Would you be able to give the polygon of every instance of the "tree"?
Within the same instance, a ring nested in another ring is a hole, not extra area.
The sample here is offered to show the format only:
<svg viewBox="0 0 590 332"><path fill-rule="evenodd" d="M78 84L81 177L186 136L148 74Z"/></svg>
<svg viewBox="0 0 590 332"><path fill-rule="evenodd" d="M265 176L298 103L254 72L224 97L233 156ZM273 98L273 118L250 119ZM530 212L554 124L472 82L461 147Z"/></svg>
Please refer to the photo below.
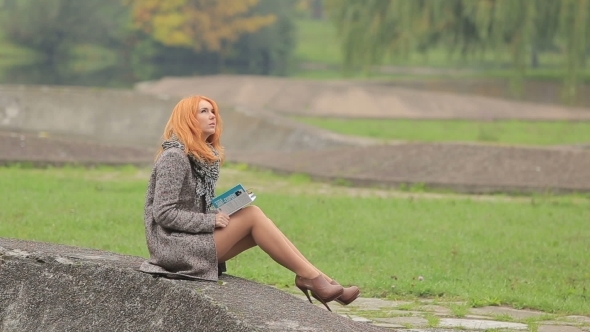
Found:
<svg viewBox="0 0 590 332"><path fill-rule="evenodd" d="M269 75L286 75L290 68L293 53L296 45L295 26L291 16L296 5L295 0L262 0L252 10L252 15L265 15L272 14L277 18L273 24L264 27L256 32L243 35L232 47L231 61L235 63L239 66L245 66L247 72L256 74Z"/></svg>
<svg viewBox="0 0 590 332"><path fill-rule="evenodd" d="M565 56L564 73L566 89L564 97L571 102L575 97L580 79L579 71L584 66L590 39L590 0L423 0L368 0L364 1L346 0L326 0L328 15L338 29L344 55L344 64L346 69L362 67L366 68L379 63L387 56L403 56L415 51L427 52L434 46L444 46L451 52L459 51L464 56L492 51L499 57L508 50L515 73L511 81L513 90L517 95L521 92L530 57L531 65L538 66L538 53L549 48L560 48Z"/></svg>
<svg viewBox="0 0 590 332"><path fill-rule="evenodd" d="M254 32L273 23L276 19L274 15L247 15L251 8L257 5L258 0L169 0L165 1L157 0L124 0L132 9L132 19L136 28L150 36L155 40L167 46L175 46L191 48L198 52L204 50L216 52L223 54L229 50L229 45L238 40L241 35Z"/></svg>
<svg viewBox="0 0 590 332"><path fill-rule="evenodd" d="M3 5L4 14L0 18L0 25L7 37L13 42L36 50L44 54L49 61L54 61L62 57L67 56L67 52L74 44L81 43L109 44L116 43L122 39L125 32L125 26L129 15L119 0L46 0L42 1L30 0L4 0Z"/></svg>
<svg viewBox="0 0 590 332"><path fill-rule="evenodd" d="M564 45L566 56L565 63L566 71L564 79L564 87L562 95L566 102L573 103L576 99L580 82L580 70L584 67L587 54L587 46L590 45L590 0L562 0L561 5L561 12L559 30L560 28L560 34L565 41Z"/></svg>
<svg viewBox="0 0 590 332"><path fill-rule="evenodd" d="M310 18L317 20L321 20L324 19L324 0L296 0L295 7L294 9L300 14L304 14L305 17Z"/></svg>

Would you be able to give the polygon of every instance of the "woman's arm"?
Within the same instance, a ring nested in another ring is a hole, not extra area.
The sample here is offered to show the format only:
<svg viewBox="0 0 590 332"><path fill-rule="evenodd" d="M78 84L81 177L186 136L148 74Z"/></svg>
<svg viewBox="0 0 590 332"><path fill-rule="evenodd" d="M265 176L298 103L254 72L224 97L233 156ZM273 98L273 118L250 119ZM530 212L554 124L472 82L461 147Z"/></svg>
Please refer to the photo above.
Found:
<svg viewBox="0 0 590 332"><path fill-rule="evenodd" d="M182 187L185 180L185 175L190 172L190 166L183 153L179 151L169 151L171 152L162 154L156 168L156 176L153 209L155 221L166 228L182 232L194 233L207 232L212 233L215 228L215 213L203 213L179 209L178 204Z"/></svg>

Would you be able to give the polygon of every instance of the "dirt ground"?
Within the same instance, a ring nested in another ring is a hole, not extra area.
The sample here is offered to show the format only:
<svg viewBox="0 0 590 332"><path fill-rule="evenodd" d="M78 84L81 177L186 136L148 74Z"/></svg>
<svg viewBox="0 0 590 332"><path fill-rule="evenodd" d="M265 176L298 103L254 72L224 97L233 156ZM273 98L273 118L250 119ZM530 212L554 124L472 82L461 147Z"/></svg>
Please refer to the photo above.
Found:
<svg viewBox="0 0 590 332"><path fill-rule="evenodd" d="M230 159L277 171L309 174L319 179L365 186L389 187L425 185L431 188L450 189L457 192L478 193L510 192L514 193L537 192L583 192L590 191L590 153L580 149L545 149L453 144L410 143L406 144L387 145L358 148L343 148L326 151L306 151L291 153L230 154Z"/></svg>
<svg viewBox="0 0 590 332"><path fill-rule="evenodd" d="M51 137L44 134L7 131L0 131L0 163L4 164L20 162L29 163L37 166L71 164L88 165L102 164L111 165L129 164L141 166L150 165L157 151L143 148L109 145L64 138Z"/></svg>
<svg viewBox="0 0 590 332"><path fill-rule="evenodd" d="M247 163L254 166L279 172L309 174L314 178L339 183L365 186L394 187L422 184L432 188L450 189L454 191L468 193L512 192L518 193L551 191L556 192L590 192L590 152L579 149L556 148L552 149L485 146L461 144L439 144L413 143L409 144L388 145L359 148L342 148L323 151L306 151L286 153L243 153L228 150L228 161ZM152 165L155 150L100 144L49 137L41 137L34 133L0 132L0 164L19 162L27 162L38 166L72 164L86 165L105 164L117 165L126 164L148 167Z"/></svg>
<svg viewBox="0 0 590 332"><path fill-rule="evenodd" d="M518 102L499 98L485 97L475 92L456 94L433 87L429 92L428 87L415 84L413 88L377 81L318 80L247 76L216 75L200 77L168 77L157 81L138 84L137 89L143 92L181 97L193 94L201 94L214 98L220 105L244 106L254 111L262 109L286 115L323 116L357 118L451 119L490 120L506 119L590 121L590 109L568 107L547 103ZM482 89L492 90L488 87L483 85Z"/></svg>
<svg viewBox="0 0 590 332"><path fill-rule="evenodd" d="M227 156L229 161L242 162L282 172L306 173L316 178L354 184L376 186L423 185L470 193L480 193L500 191L523 192L537 191L590 192L590 150L572 147L543 148L471 144L402 143L365 147L349 147L318 151L241 153L229 150ZM43 137L37 133L26 134L6 131L0 133L0 162L27 161L38 164L57 164L68 163L91 164L126 164L151 165L156 150L140 148L105 145L53 137ZM160 82L154 82L141 88L154 93L181 96L191 93L203 93L199 90L200 84L189 84L191 79L176 79L170 78ZM233 98L228 95L231 81L216 78L209 82L208 92L216 91L219 96L228 96L224 104L244 102L245 91L266 91L263 87L272 90L271 79L265 78L265 83L254 90L257 84L237 88ZM590 116L590 112L578 109L567 109L555 106L545 107L539 114L545 118L561 119L576 116L578 120ZM448 107L433 107L427 92L413 105L427 105L430 110L415 112L438 112L437 117L454 117L458 114ZM279 101L277 95L271 98L260 96L249 105L264 105L271 102L286 105L293 95L286 95L284 101ZM470 116L479 115L488 119L496 103L486 109L473 111ZM513 110L523 105L503 100L495 101ZM340 110L345 117L348 110L334 107L329 111L336 115ZM446 97L456 100L469 97L455 95ZM361 94L356 104L361 106L364 98ZM535 114L534 108L527 111L532 118ZM499 110L499 115L508 114L505 110ZM234 83L244 78L233 78ZM467 100L465 106L472 102Z"/></svg>

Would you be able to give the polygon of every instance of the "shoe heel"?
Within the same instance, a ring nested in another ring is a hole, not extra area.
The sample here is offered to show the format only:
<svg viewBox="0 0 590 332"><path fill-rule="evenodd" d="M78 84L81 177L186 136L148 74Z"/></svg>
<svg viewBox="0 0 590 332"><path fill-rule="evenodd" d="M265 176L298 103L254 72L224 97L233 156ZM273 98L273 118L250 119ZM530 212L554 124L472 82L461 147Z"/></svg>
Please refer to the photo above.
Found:
<svg viewBox="0 0 590 332"><path fill-rule="evenodd" d="M322 275L320 275L315 278L311 279L306 279L296 276L295 283L298 288L304 292L311 304L312 303L311 299L308 293L309 291L313 297L319 301L326 307L328 311L332 311L326 303L334 300L340 296L343 292L343 287L339 285L332 285L325 280Z"/></svg>
<svg viewBox="0 0 590 332"><path fill-rule="evenodd" d="M313 303L308 292L308 289L297 286L306 296L308 298L309 302L313 304ZM313 296L313 293L312 294Z"/></svg>
<svg viewBox="0 0 590 332"><path fill-rule="evenodd" d="M312 291L312 296L320 302L326 307L328 311L332 312L332 311L325 301L323 300L318 296L313 296L313 292Z"/></svg>

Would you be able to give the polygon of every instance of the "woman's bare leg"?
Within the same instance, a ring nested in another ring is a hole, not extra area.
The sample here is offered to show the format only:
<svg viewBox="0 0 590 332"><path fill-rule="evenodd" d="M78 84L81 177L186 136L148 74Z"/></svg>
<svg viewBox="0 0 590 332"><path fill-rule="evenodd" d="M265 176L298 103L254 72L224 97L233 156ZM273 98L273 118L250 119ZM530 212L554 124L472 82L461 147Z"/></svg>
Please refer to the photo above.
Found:
<svg viewBox="0 0 590 332"><path fill-rule="evenodd" d="M228 226L224 228L216 229L213 235L215 240L218 259L225 258L232 248L247 236L251 235L257 245L270 256L273 260L302 277L308 279L313 279L319 274L313 265L300 257L285 240L284 236L272 222L264 214L257 206L249 206L235 213L231 218Z"/></svg>
<svg viewBox="0 0 590 332"><path fill-rule="evenodd" d="M310 262L307 259L290 241L281 231L281 235L282 234L284 239L291 248L300 258L304 260L309 264L313 266L319 274L323 275L324 278L329 282L330 282L333 280L330 278L325 274L317 268Z"/></svg>
<svg viewBox="0 0 590 332"><path fill-rule="evenodd" d="M355 287L346 288L345 291L339 299L342 299L338 302L343 305L347 305L351 303L358 297L360 293L357 286L353 286ZM330 284L333 280L325 274L320 270L318 269L303 256L300 252L290 241L282 232L284 239L295 253L302 259L309 263L309 264L315 268L318 273L322 275L325 280Z"/></svg>
<svg viewBox="0 0 590 332"><path fill-rule="evenodd" d="M256 242L251 235L248 235L233 246L224 256L219 259L220 262L224 262L253 247L256 246ZM281 231L277 228L285 241L298 256L309 264L313 266L313 265L296 247ZM333 280L330 278L320 270L314 266L314 267L318 273L323 275L329 283ZM276 227L276 225L272 224Z"/></svg>
<svg viewBox="0 0 590 332"><path fill-rule="evenodd" d="M251 248L256 246L256 243L251 235L247 235L247 236L236 243L223 257L219 258L219 262L225 262L231 259L241 253Z"/></svg>

